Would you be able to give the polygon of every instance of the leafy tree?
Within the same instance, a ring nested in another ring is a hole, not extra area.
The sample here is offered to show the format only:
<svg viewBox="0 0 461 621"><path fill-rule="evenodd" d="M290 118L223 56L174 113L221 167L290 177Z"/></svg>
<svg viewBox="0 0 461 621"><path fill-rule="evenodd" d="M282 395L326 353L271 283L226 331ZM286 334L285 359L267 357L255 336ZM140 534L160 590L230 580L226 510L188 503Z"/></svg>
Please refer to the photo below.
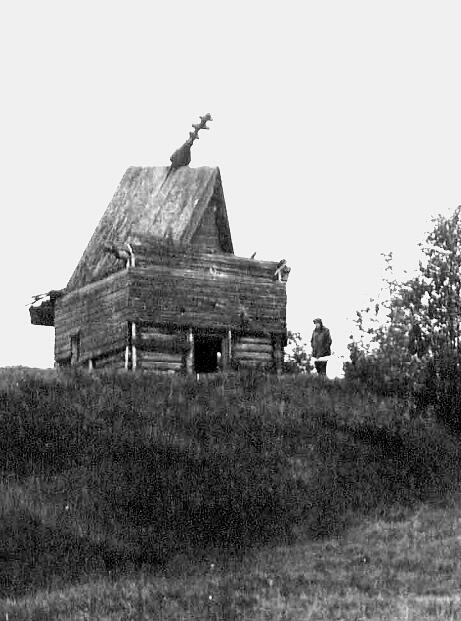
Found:
<svg viewBox="0 0 461 621"><path fill-rule="evenodd" d="M409 282L402 290L402 304L408 315L419 328L413 336L417 338L420 347L429 351L436 357L447 353L451 355L460 353L460 333L461 251L461 207L458 207L450 218L439 216L435 220L435 226L422 247L424 258L420 263L420 274Z"/></svg>
<svg viewBox="0 0 461 621"><path fill-rule="evenodd" d="M345 377L349 380L357 380L376 392L383 394L407 395L411 381L409 377L414 375L414 362L408 349L408 335L409 326L401 299L402 285L398 283L393 274L392 253L384 254L385 270L382 287L377 299L370 298L370 303L366 308L356 311L356 334L351 336L349 347L351 361L345 364Z"/></svg>
<svg viewBox="0 0 461 621"><path fill-rule="evenodd" d="M439 416L453 427L461 428L460 314L461 274L461 207L457 207L449 218L440 215L433 219L434 228L421 246L422 256L417 274L403 283L398 283L392 273L392 255L386 255L386 272L383 289L386 293L384 301L357 312L356 325L359 336L352 338L350 345L351 362L345 365L346 378L362 381L380 392L409 396L419 405L433 404Z"/></svg>

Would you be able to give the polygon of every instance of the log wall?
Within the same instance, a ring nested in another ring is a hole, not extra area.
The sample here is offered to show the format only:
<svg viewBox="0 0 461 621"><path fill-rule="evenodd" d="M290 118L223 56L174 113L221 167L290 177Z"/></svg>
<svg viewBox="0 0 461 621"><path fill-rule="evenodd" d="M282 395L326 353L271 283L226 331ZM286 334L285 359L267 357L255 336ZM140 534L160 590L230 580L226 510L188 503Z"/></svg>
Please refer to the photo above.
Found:
<svg viewBox="0 0 461 621"><path fill-rule="evenodd" d="M266 278L256 278L243 273L235 274L233 270L226 270L226 266L216 264L204 269L182 268L163 268L158 266L130 268L129 273L129 291L130 311L135 322L148 322L154 324L172 324L182 327L193 326L197 328L216 330L230 330L250 333L273 334L286 334L286 284Z"/></svg>
<svg viewBox="0 0 461 621"><path fill-rule="evenodd" d="M271 370L274 366L273 346L271 337L260 337L252 335L242 335L237 337L233 345L233 365L238 368L257 367L261 367L265 370Z"/></svg>
<svg viewBox="0 0 461 621"><path fill-rule="evenodd" d="M111 370L125 370L125 350L121 351L118 351L111 354L98 357L92 359L92 368L98 370L104 369Z"/></svg>
<svg viewBox="0 0 461 621"><path fill-rule="evenodd" d="M142 255L136 255L136 265L67 294L55 301L55 357L57 362L65 364L71 358L71 339L78 335L79 363L86 363L94 368L137 368L169 373L185 370L187 361L191 356L190 330L203 330L223 335L222 364L225 369L229 352L232 361L239 367L261 366L267 369L277 367L277 357L274 344L283 345L286 332L286 284L273 278L273 264L240 259L232 255L206 255L194 252L165 255L170 264L142 265ZM129 325L134 329L128 334Z"/></svg>
<svg viewBox="0 0 461 621"><path fill-rule="evenodd" d="M173 373L182 371L185 367L185 356L187 348L187 335L185 331L177 330L163 326L157 326L142 324L138 326L136 343L137 351L137 367L147 371L164 372Z"/></svg>
<svg viewBox="0 0 461 621"><path fill-rule="evenodd" d="M96 283L88 285L57 300L55 304L55 358L58 363L67 361L71 355L71 336L79 334L79 363L111 354L120 352L124 352L127 342L128 286L127 272L123 271Z"/></svg>
<svg viewBox="0 0 461 621"><path fill-rule="evenodd" d="M263 261L253 260L224 252L206 253L203 249L189 245L168 242L164 240L154 240L141 236L137 236L138 240L130 242L136 258L136 266L141 267L159 266L180 269L188 269L209 271L213 266L224 275L234 275L239 276L246 275L255 278L262 278L270 282L273 278L278 263L273 261Z"/></svg>

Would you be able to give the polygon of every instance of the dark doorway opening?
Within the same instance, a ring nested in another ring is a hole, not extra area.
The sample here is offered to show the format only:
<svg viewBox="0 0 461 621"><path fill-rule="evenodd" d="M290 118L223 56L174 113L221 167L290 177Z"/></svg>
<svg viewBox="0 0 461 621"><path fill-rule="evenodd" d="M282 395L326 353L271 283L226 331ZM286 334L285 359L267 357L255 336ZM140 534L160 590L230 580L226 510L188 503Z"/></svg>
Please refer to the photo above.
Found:
<svg viewBox="0 0 461 621"><path fill-rule="evenodd" d="M218 360L221 349L221 337L216 335L212 335L205 333L194 333L194 368L196 373L212 373L218 371Z"/></svg>

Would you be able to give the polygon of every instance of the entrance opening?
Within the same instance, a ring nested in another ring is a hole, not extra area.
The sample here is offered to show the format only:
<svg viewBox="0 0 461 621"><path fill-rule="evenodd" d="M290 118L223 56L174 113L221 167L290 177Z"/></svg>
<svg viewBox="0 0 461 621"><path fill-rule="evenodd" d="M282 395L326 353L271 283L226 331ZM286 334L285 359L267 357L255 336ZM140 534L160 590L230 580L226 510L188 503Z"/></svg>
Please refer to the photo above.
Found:
<svg viewBox="0 0 461 621"><path fill-rule="evenodd" d="M218 355L221 351L221 343L222 339L220 336L203 333L194 333L194 369L196 373L212 373L218 371Z"/></svg>

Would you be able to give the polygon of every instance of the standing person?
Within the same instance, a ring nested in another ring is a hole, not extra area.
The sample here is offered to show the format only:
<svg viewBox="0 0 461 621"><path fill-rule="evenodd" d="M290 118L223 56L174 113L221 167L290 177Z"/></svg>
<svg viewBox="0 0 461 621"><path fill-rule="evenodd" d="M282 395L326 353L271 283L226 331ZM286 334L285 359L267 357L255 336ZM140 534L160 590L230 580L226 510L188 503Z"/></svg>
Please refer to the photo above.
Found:
<svg viewBox="0 0 461 621"><path fill-rule="evenodd" d="M319 318L315 318L313 322L315 326L311 339L312 353L313 357L318 359L314 362L316 370L319 375L326 375L327 360L318 360L320 358L331 355L331 347L332 341L329 329L324 326L322 320Z"/></svg>

